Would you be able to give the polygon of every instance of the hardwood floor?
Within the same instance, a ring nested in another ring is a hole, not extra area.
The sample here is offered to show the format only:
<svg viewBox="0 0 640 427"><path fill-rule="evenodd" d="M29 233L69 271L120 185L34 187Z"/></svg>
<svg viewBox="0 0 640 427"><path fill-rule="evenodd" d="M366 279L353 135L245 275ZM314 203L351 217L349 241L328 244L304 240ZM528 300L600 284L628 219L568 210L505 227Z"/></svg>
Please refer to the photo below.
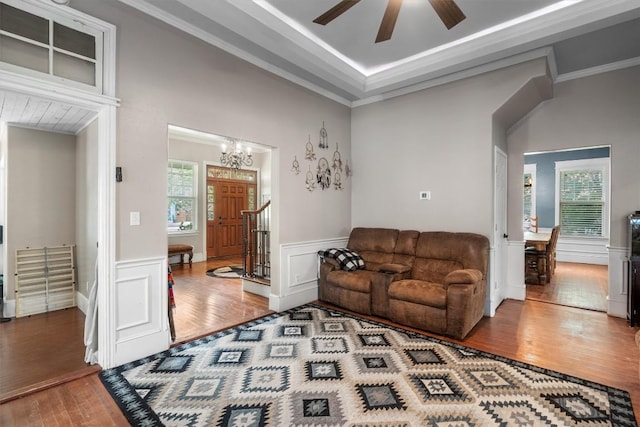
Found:
<svg viewBox="0 0 640 427"><path fill-rule="evenodd" d="M498 309L494 318L484 318L463 343L468 346L629 391L631 395L637 419L640 424L640 375L638 369L640 354L634 340L635 328L630 328L624 319L610 317L603 313L529 300L522 301L506 300ZM126 421L99 381L96 373L58 386L8 402L0 406L0 426L126 425ZM198 327L224 328L267 313L266 300L262 298L263 308L238 306L261 303L260 297L238 296L240 281L234 280L215 288L215 294L226 294L230 297L226 301L218 296L208 297L210 281L195 268L206 268L195 264L191 270L174 268L178 309L177 316L185 316L181 327L176 320L179 338L200 335ZM196 313L182 313L189 310L185 301L189 293L197 300L216 311L215 315L200 316ZM242 304L232 302L233 296L244 299Z"/></svg>
<svg viewBox="0 0 640 427"><path fill-rule="evenodd" d="M576 263L558 262L555 273L548 284L542 285L526 284L526 291L528 299L592 310L606 312L607 308L608 280L608 267L604 265L582 264Z"/></svg>
<svg viewBox="0 0 640 427"><path fill-rule="evenodd" d="M88 365L84 361L84 315L77 307L15 319L0 325L0 403L70 380L100 371L101 367ZM177 335L176 344L214 331L227 328L271 313L268 309L268 299L241 291L240 280L212 278L205 275L208 269L241 263L239 258L228 258L196 263L192 267L175 265L173 269L175 283L174 288L177 304L174 314Z"/></svg>
<svg viewBox="0 0 640 427"><path fill-rule="evenodd" d="M176 332L176 343L187 341L214 331L226 328L273 313L268 308L268 299L260 296L242 291L241 279L231 279L213 278L206 275L206 270L225 266L241 264L241 258L226 258L194 263L192 267L184 266L172 266L174 281L174 291L176 302L174 317Z"/></svg>
<svg viewBox="0 0 640 427"><path fill-rule="evenodd" d="M96 372L101 369L97 366L88 366L84 361L85 348L83 343L84 323L85 315L77 308L73 308L14 319L9 322L0 324L0 402L4 401L59 382Z"/></svg>

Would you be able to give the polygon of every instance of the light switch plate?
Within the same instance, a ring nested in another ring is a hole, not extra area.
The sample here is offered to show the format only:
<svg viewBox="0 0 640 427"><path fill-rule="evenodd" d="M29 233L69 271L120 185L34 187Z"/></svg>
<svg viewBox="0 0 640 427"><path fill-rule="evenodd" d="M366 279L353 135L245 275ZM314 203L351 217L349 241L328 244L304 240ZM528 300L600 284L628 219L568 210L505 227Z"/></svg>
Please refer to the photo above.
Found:
<svg viewBox="0 0 640 427"><path fill-rule="evenodd" d="M133 226L139 226L141 221L140 216L140 212L130 212L130 225Z"/></svg>
<svg viewBox="0 0 640 427"><path fill-rule="evenodd" d="M419 195L419 199L422 200L430 200L431 198L431 192L429 191L420 191Z"/></svg>

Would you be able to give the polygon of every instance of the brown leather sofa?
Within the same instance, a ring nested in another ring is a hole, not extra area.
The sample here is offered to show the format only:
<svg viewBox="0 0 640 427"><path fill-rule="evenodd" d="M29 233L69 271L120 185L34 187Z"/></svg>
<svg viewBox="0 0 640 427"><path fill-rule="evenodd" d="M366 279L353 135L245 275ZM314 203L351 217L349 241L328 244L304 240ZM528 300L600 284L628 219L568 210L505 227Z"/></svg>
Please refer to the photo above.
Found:
<svg viewBox="0 0 640 427"><path fill-rule="evenodd" d="M487 238L478 234L468 233L403 231L383 228L353 228L346 248L358 253L364 261L365 268L353 271L343 271L335 260L327 258L322 259L319 274L319 299L355 312L387 318L395 322L459 339L463 339L482 317L486 295L489 242Z"/></svg>

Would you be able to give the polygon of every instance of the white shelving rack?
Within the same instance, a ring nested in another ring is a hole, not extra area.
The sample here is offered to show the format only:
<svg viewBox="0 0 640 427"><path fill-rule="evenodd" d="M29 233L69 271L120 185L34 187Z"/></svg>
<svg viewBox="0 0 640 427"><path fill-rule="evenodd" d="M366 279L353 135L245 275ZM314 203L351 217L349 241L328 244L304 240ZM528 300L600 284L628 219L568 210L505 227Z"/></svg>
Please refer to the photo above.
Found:
<svg viewBox="0 0 640 427"><path fill-rule="evenodd" d="M34 314L57 310L76 306L76 273L74 257L75 246L67 246L20 249L16 251L16 284L15 288L16 296L16 317L22 317Z"/></svg>

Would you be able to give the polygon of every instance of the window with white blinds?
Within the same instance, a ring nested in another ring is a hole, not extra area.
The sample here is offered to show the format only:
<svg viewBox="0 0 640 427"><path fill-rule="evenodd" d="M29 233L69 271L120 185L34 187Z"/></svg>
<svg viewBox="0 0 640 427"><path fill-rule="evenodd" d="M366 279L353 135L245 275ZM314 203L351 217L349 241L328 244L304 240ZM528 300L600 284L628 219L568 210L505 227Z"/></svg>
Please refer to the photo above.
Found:
<svg viewBox="0 0 640 427"><path fill-rule="evenodd" d="M169 233L179 233L192 232L197 230L197 164L192 162L173 160L169 160L168 165L168 206L167 227Z"/></svg>
<svg viewBox="0 0 640 427"><path fill-rule="evenodd" d="M560 234L565 236L604 237L608 235L607 225L608 221L608 182L609 158L604 158L583 160L556 162L557 194L557 202L558 222L560 226Z"/></svg>

